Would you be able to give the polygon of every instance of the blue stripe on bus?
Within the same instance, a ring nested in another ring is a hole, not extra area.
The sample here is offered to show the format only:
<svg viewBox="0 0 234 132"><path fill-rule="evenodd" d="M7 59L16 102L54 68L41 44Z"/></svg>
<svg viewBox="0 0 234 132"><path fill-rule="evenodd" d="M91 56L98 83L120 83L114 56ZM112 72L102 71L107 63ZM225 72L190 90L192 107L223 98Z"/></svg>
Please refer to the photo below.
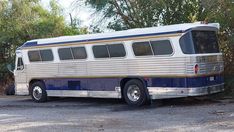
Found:
<svg viewBox="0 0 234 132"><path fill-rule="evenodd" d="M37 41L32 41L34 42L26 42L22 47L37 46L38 45Z"/></svg>
<svg viewBox="0 0 234 132"><path fill-rule="evenodd" d="M148 82L148 86L153 87L185 87L198 87L209 86L223 83L223 77L219 75L215 75L213 76L200 77L184 78L154 78L150 79L152 83ZM209 79L214 78L214 80L212 81Z"/></svg>
<svg viewBox="0 0 234 132"><path fill-rule="evenodd" d="M85 78L69 79L65 78L67 79L44 79L44 80L46 87L47 90L85 90L102 91L114 91L116 86L120 85L119 84L119 78Z"/></svg>
<svg viewBox="0 0 234 132"><path fill-rule="evenodd" d="M49 43L45 43L40 45L40 46L44 45L42 46L48 45L59 44L74 43L86 42L95 41L105 40L118 39L130 38L137 37L148 36L163 35L169 34L182 33L187 31L189 30L184 31L182 30L180 30L178 31L165 32L159 33L141 34L137 35L121 36L113 37L103 38L91 39L81 40L69 41L59 42ZM39 46L36 41L32 42L27 42L21 47L26 47Z"/></svg>
<svg viewBox="0 0 234 132"><path fill-rule="evenodd" d="M81 90L102 91L115 91L115 87L119 87L120 86L120 82L122 78L88 78L66 79L68 78L64 79L60 78L62 79L44 79L46 86L47 90ZM223 77L220 75L215 75L213 76L200 77L184 78L162 78L158 77L150 78L146 78L145 80L147 84L147 87L173 87L180 88L199 87L210 86L214 85L221 84L224 82ZM214 81L209 79L214 78Z"/></svg>

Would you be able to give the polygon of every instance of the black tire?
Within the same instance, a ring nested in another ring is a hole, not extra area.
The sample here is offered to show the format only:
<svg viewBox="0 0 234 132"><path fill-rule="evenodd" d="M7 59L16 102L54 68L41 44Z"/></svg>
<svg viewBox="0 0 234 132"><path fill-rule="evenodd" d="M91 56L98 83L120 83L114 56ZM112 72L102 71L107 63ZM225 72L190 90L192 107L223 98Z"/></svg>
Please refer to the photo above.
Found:
<svg viewBox="0 0 234 132"><path fill-rule="evenodd" d="M131 79L133 80L129 80L124 86L123 92L123 96L127 104L129 104L131 106L140 106L145 105L149 101L147 97L148 97L147 95L147 91L145 86L142 82L142 81L135 79Z"/></svg>
<svg viewBox="0 0 234 132"><path fill-rule="evenodd" d="M31 96L33 100L34 101L38 103L45 102L47 101L47 95L46 88L43 82L38 81L38 82L33 83L30 88L31 91L30 92Z"/></svg>

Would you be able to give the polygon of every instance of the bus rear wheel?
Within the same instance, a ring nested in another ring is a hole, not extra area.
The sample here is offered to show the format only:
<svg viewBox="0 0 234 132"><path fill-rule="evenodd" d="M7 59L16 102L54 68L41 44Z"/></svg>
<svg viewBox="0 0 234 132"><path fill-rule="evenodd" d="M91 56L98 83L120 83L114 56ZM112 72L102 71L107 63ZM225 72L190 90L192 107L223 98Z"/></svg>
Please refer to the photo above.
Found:
<svg viewBox="0 0 234 132"><path fill-rule="evenodd" d="M135 79L133 79L129 81L125 84L123 91L123 96L126 102L127 103L131 106L141 106L146 104L148 100L147 97L146 88L143 83L139 80Z"/></svg>
<svg viewBox="0 0 234 132"><path fill-rule="evenodd" d="M36 82L32 84L30 90L31 88L31 96L33 100L34 101L39 103L42 102L46 102L47 100L47 95L45 86L43 82L37 81L39 82Z"/></svg>

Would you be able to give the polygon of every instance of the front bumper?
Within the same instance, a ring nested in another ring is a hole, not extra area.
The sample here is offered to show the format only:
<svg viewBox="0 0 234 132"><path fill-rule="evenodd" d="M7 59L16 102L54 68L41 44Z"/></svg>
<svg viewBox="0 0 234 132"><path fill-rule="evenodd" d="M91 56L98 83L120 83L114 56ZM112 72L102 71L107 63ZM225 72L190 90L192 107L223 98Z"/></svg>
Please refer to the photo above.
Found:
<svg viewBox="0 0 234 132"><path fill-rule="evenodd" d="M148 91L151 98L151 99L155 99L172 98L184 97L193 96L198 96L212 94L224 91L224 84L218 84L220 85L215 85L202 87L190 88L176 88L154 87L148 87Z"/></svg>

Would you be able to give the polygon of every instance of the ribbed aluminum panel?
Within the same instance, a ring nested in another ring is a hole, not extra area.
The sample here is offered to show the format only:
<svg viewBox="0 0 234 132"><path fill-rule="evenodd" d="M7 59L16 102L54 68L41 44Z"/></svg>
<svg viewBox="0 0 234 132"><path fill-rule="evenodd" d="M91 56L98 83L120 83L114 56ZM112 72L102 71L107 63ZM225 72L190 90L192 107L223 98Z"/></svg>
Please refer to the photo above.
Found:
<svg viewBox="0 0 234 132"><path fill-rule="evenodd" d="M86 66L87 68L86 64L87 65L85 61L83 62L63 62L58 64L58 71L59 73L56 75L60 77L69 76L85 76L87 75Z"/></svg>
<svg viewBox="0 0 234 132"><path fill-rule="evenodd" d="M145 58L125 59L111 59L103 60L87 61L79 62L45 63L39 63L31 64L27 66L27 75L28 81L34 78L42 78L65 77L96 77L119 76L151 76L160 75L164 76L173 75L184 75L186 70L185 67L185 57L149 57Z"/></svg>
<svg viewBox="0 0 234 132"><path fill-rule="evenodd" d="M27 65L27 79L30 80L32 79L30 78L45 78L54 77L58 75L58 64L54 63L32 63L29 65Z"/></svg>
<svg viewBox="0 0 234 132"><path fill-rule="evenodd" d="M207 56L203 55L205 56L196 56L190 57L186 59L187 63L186 62L187 71L186 69L187 73L188 74L192 75L196 74L194 72L194 66L197 65L198 65L199 69L198 74L217 74L223 72L224 70L222 55L211 55Z"/></svg>
<svg viewBox="0 0 234 132"><path fill-rule="evenodd" d="M57 63L38 63L27 65L27 79L30 80L33 78L38 78L69 77L105 77L112 76L110 77L117 76L180 76L195 75L194 71L194 67L197 63L199 66L199 70L198 74L214 74L219 73L223 71L223 63L221 55L215 55L217 56L210 57L204 56L184 57L142 57L131 59L103 59L92 61L67 62ZM202 57L202 59L198 58Z"/></svg>

